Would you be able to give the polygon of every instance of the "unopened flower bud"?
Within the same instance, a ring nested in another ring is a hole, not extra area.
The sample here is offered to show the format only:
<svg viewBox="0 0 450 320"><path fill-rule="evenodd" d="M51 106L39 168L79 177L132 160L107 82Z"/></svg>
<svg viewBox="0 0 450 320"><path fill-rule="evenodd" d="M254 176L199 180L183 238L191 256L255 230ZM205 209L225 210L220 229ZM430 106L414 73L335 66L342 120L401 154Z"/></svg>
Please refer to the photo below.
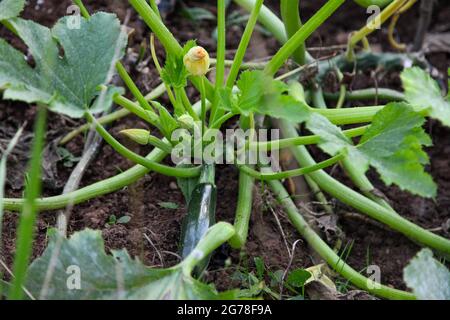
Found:
<svg viewBox="0 0 450 320"><path fill-rule="evenodd" d="M147 145L149 141L150 135L149 131L142 129L126 129L128 130L123 130L119 132L124 135L133 141L139 144L143 145Z"/></svg>
<svg viewBox="0 0 450 320"><path fill-rule="evenodd" d="M210 60L208 52L202 47L198 46L191 48L188 52L184 57L184 64L186 68L191 75L197 76L201 76L205 75L208 71L210 67Z"/></svg>
<svg viewBox="0 0 450 320"><path fill-rule="evenodd" d="M177 118L178 122L183 129L191 130L193 129L195 125L195 121L190 115L184 114Z"/></svg>

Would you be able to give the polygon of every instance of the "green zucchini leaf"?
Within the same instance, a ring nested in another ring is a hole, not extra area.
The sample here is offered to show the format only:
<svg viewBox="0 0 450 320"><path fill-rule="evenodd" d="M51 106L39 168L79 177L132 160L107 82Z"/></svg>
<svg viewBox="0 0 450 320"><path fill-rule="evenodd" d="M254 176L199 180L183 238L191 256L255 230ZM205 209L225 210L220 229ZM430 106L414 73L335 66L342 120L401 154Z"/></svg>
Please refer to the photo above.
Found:
<svg viewBox="0 0 450 320"><path fill-rule="evenodd" d="M406 69L402 72L401 77L405 93L406 100L414 107L416 111L429 110L429 116L440 121L443 125L450 127L450 101L443 96L437 82L425 71L417 67Z"/></svg>
<svg viewBox="0 0 450 320"><path fill-rule="evenodd" d="M18 16L23 10L25 5L25 0L0 0L0 20L4 20L14 18Z"/></svg>
<svg viewBox="0 0 450 320"><path fill-rule="evenodd" d="M417 298L423 300L450 300L450 271L441 263L434 258L431 249L422 249L410 262L404 270L403 274L404 280L409 288L410 287Z"/></svg>
<svg viewBox="0 0 450 320"><path fill-rule="evenodd" d="M284 119L298 123L304 122L308 118L309 112L308 108L305 103L296 100L287 94L289 87L281 81L272 79L271 77L266 75L263 71L257 70L243 72L237 82L238 93L235 96L230 89L223 89L220 93L220 104L223 109L247 116L251 113L258 113L263 114L280 119Z"/></svg>
<svg viewBox="0 0 450 320"><path fill-rule="evenodd" d="M377 170L386 185L396 184L402 189L424 197L436 197L437 188L432 178L424 169L424 165L429 163L428 155L423 151L422 146L431 146L431 140L421 127L425 121L424 117L417 113L408 105L404 103L391 103L376 114L371 125L360 140L358 145L354 146L352 141L343 134L340 128L330 123L328 119L313 112L307 122L307 128L315 134L319 135L323 140L319 145L323 151L333 156L345 149L357 169L364 173L372 166Z"/></svg>
<svg viewBox="0 0 450 320"><path fill-rule="evenodd" d="M116 88L108 90L106 95L100 95L100 103L92 103L99 93L99 88L108 84L112 78L115 64L124 54L127 40L127 35L121 29L120 22L114 14L97 13L88 20L80 17L80 24L78 29L68 22L74 17L64 17L51 29L33 22L17 18L8 20L11 26L25 43L34 59L35 67L31 67L27 62L22 53L15 49L2 39L0 39L0 88L5 88L3 98L24 101L28 103L42 103L49 106L51 110L76 118L82 117L86 108L92 106L91 112L96 113L105 110L110 107L113 94L120 91Z"/></svg>
<svg viewBox="0 0 450 320"><path fill-rule="evenodd" d="M52 231L49 244L42 256L36 259L29 268L26 286L34 298L79 300L94 299L125 299L129 300L142 299L162 299L167 300L190 299L213 299L236 298L235 292L218 293L213 287L192 278L190 274L192 268L188 267L188 259L171 268L165 269L155 269L147 267L138 260L130 257L126 250L111 251L112 255L106 254L100 231L86 230L73 234L69 239L61 237L58 232ZM203 241L214 242L218 246L223 242L227 241L234 232L233 227L226 223L219 223L211 228ZM205 246L204 242L197 247L196 255L202 255L201 245ZM194 257L196 265L199 261L199 257ZM213 250L217 247L208 246Z"/></svg>
<svg viewBox="0 0 450 320"><path fill-rule="evenodd" d="M194 40L190 40L184 45L182 54L179 56L169 54L166 59L164 67L161 73L161 79L167 84L176 88L182 88L186 87L189 73L184 64L184 55L192 48L196 46L196 42Z"/></svg>
<svg viewBox="0 0 450 320"><path fill-rule="evenodd" d="M199 182L199 177L195 177L193 178L177 178L177 183L182 192L186 202L186 204L189 204L190 199L193 192ZM193 167L193 165L181 164L180 164L176 167L184 167L189 168Z"/></svg>
<svg viewBox="0 0 450 320"><path fill-rule="evenodd" d="M173 131L180 127L179 126L178 122L177 122L166 108L158 102L154 101L152 101L153 106L154 106L158 109L159 115L159 120L164 136L169 140L171 140Z"/></svg>

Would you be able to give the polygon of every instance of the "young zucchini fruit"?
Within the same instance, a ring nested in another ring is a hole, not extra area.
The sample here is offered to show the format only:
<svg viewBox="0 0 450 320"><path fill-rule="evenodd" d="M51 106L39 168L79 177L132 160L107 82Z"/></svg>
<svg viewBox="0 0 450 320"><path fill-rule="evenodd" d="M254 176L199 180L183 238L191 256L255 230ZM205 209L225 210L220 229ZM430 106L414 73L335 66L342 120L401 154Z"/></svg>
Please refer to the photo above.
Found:
<svg viewBox="0 0 450 320"><path fill-rule="evenodd" d="M212 164L204 164L200 177L193 189L185 187L183 191L188 203L188 211L182 223L181 238L181 255L184 260L194 249L200 240L206 233L209 228L215 223L215 216L217 197L217 192L215 184L215 166ZM207 267L210 257L206 257L202 265L195 270L198 275ZM186 181L181 183L190 183ZM192 180L190 184L192 185Z"/></svg>

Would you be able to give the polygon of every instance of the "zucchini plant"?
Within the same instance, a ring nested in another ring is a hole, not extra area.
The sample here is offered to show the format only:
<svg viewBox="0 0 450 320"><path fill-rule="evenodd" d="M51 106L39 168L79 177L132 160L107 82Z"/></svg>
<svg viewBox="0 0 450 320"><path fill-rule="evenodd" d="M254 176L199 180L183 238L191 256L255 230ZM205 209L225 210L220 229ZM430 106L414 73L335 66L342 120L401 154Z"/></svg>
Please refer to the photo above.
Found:
<svg viewBox="0 0 450 320"><path fill-rule="evenodd" d="M255 181L269 186L298 232L333 269L357 287L381 297L392 299L415 299L415 294L375 283L347 265L307 222L281 182L285 179L303 176L325 207L327 194L446 258L450 255L450 240L429 231L403 218L379 195L366 175L369 168L374 168L384 183L426 198L436 198L437 186L424 168L430 161L423 148L433 145L423 126L428 117L450 127L450 100L443 96L437 83L417 65L400 73L405 93L370 87L362 92L349 92L343 83L338 97L338 108L328 108L322 88L323 76L331 70L341 72L350 64L358 69L384 63L389 64L404 56L382 56L366 52L356 52L358 42L365 41L372 30L365 25L350 38L347 53L318 65L313 85L303 86L298 77L308 63L315 63L304 42L341 7L345 0L329 0L304 24L297 10L288 10L293 3L298 7L299 1L281 0L282 21L263 4L263 0L234 0L251 12L233 61L226 60L226 0L217 0L217 46L214 82L207 77L211 66L210 54L193 40L181 45L165 25L154 1L136 0L128 1L163 46L166 54L165 62L162 67L156 55L153 36L150 43L153 61L163 83L148 96L141 92L121 62L125 53L127 35L114 14L100 12L90 15L81 1L75 1L83 15L78 28L70 28L69 17L61 18L52 29L18 17L25 1L2 0L0 19L3 25L25 42L36 64L31 68L22 53L0 38L0 87L3 91L3 99L19 100L40 105L36 147L30 171L29 191L25 199L1 199L5 210L23 212L18 235L23 245L18 249L14 270L16 278L4 287L10 298L22 298L27 293L32 298L122 298L203 299L240 297L238 292L220 294L190 275L199 276L207 267L210 254L219 246L227 242L235 249L244 248L247 239ZM187 210L180 233L181 264L168 269L149 269L123 251L105 254L100 233L90 230L76 233L69 239L58 233L54 234L45 253L26 269L29 261L33 227L37 212L65 208L120 189L140 179L151 171L176 178L186 200ZM112 148L124 157L136 163L134 167L115 176L63 195L44 198L39 197L39 152L41 147L46 109L75 118L85 117L88 123L65 140L90 127L95 129ZM239 194L234 226L223 222L216 223L215 211L217 196L215 181L215 159L223 154L232 156L231 164L239 170ZM271 59L253 68L245 66L244 58L258 19L282 44ZM121 131L123 135L138 143L155 147L145 158L121 144L103 125L131 113L145 121L160 133L161 139L147 130L131 128ZM299 169L275 171L257 156L256 163L240 163L239 155L265 150L273 153L286 148L290 149L298 163ZM239 127L251 132L237 148L224 148L210 134L224 128L229 119L238 119ZM60 285L69 264L76 264L92 273L92 277L84 280L81 291L71 292ZM383 23L415 0L355 1L362 5L389 5L380 13ZM283 138L259 142L254 134L261 125L280 129ZM330 176L325 169L341 165L358 190L352 189ZM374 98L381 93L388 104L360 107L343 107L346 101ZM190 141L187 149L195 154L173 165L160 164L164 158L185 149L184 139ZM110 85L111 79L116 71L135 101L124 97L125 89ZM329 158L318 163L311 155L307 147L317 145ZM106 117L96 118L96 114L109 108L114 103L124 108ZM196 149L213 151L213 162L195 155ZM191 84L197 89L201 99L194 101L186 93ZM167 93L171 105L165 105L156 99L163 92ZM295 70L281 71L293 65L286 63L292 58L297 65ZM122 281L119 287L114 277L119 271ZM231 67L226 77L225 69L227 64ZM23 285L32 291L23 292Z"/></svg>

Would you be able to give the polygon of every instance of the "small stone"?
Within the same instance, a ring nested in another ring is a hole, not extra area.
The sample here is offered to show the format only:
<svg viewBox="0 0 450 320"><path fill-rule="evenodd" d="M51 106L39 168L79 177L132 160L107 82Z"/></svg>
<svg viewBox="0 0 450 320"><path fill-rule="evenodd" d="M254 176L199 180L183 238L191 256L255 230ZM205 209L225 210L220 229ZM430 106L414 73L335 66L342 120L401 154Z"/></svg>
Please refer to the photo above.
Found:
<svg viewBox="0 0 450 320"><path fill-rule="evenodd" d="M171 182L169 185L169 188L172 190L178 190L178 186L175 182Z"/></svg>

